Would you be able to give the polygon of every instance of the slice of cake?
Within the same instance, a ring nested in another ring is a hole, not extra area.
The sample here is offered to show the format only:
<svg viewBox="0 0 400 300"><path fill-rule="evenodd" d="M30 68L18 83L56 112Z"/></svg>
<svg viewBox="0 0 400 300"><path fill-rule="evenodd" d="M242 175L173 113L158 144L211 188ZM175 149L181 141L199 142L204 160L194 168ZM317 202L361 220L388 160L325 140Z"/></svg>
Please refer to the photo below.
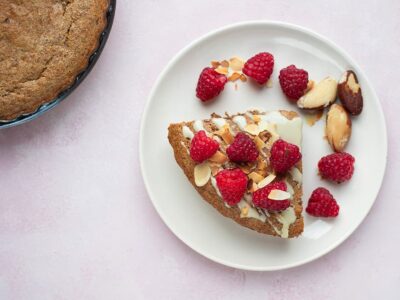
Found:
<svg viewBox="0 0 400 300"><path fill-rule="evenodd" d="M210 119L172 124L168 128L168 137L177 162L200 195L223 215L232 219L241 225L265 234L287 238L295 237L302 233L304 227L302 214L302 168L300 151L302 136L302 121L296 112L285 111L262 112L258 111L249 111L245 113L222 117L213 113Z"/></svg>

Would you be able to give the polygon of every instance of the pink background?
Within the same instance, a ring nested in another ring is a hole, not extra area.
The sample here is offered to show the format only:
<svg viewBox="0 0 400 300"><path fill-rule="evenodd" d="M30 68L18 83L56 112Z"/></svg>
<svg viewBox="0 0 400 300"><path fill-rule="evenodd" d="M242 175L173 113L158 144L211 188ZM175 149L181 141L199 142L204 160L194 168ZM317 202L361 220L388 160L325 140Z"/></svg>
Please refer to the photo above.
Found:
<svg viewBox="0 0 400 300"><path fill-rule="evenodd" d="M400 299L400 227L396 220L400 210L399 100L400 4L399 0L337 1L216 1L212 0L194 1L141 1L119 0L112 34L98 63L88 78L65 102L35 121L18 127L0 131L0 299L292 299ZM386 176L379 196L370 214L356 232L333 252L310 264L289 270L269 273L246 272L218 265L197 254L182 243L168 230L156 213L145 190L139 169L138 148L139 124L146 99L157 76L174 54L194 39L215 28L235 22L254 19L277 20L295 23L312 29L328 37L348 51L364 69L380 97L387 120L389 141L389 156Z"/></svg>

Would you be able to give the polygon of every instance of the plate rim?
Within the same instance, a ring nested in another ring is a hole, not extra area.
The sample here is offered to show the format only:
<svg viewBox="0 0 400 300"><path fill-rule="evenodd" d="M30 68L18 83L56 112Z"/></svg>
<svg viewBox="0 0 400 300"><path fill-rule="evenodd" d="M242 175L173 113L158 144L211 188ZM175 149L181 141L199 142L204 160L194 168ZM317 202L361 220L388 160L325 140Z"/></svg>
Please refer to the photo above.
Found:
<svg viewBox="0 0 400 300"><path fill-rule="evenodd" d="M382 107L381 102L373 86L363 71L358 64L345 50L329 39L311 29L291 23L279 21L254 20L234 23L212 30L193 40L179 51L170 59L157 78L152 87L149 95L146 100L140 124L139 135L139 160L142 177L149 197L156 211L164 223L174 235L186 245L197 253L219 264L238 269L250 271L275 271L288 269L300 266L316 260L332 251L340 245L359 228L360 225L368 215L378 196L382 187L382 183L386 173L388 152L387 129L385 116ZM198 44L211 37L227 31L251 26L269 26L298 31L311 36L331 47L347 60L354 68L358 73L362 74L366 84L370 87L371 93L378 101L378 113L382 119L383 135L384 164L381 170L379 186L372 202L366 211L364 216L357 221L353 229L349 230L333 243L321 251L305 259L292 263L277 266L265 267L251 267L217 258L196 248L177 232L173 230L160 211L159 207L153 199L154 195L150 188L148 177L144 164L144 138L143 129L148 118L149 109L158 87L169 71L179 60L183 56Z"/></svg>

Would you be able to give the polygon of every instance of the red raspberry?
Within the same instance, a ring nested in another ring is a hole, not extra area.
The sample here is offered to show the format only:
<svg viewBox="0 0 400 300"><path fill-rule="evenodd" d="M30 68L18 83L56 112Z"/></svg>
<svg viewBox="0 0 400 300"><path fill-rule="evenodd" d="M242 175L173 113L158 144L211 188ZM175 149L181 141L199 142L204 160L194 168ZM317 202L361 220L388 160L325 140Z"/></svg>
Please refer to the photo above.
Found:
<svg viewBox="0 0 400 300"><path fill-rule="evenodd" d="M302 69L298 69L295 65L290 65L280 71L279 80L283 93L289 98L293 100L297 100L304 95L304 91L306 90L308 82L308 72Z"/></svg>
<svg viewBox="0 0 400 300"><path fill-rule="evenodd" d="M221 194L224 201L228 204L232 206L237 204L242 198L247 188L247 176L241 169L237 168L235 169L228 169L220 171L216 176L216 180L218 188Z"/></svg>
<svg viewBox="0 0 400 300"><path fill-rule="evenodd" d="M219 148L219 143L213 139L208 137L203 129L195 134L191 142L190 151L190 155L193 160L199 163L200 163L206 160L216 153L216 152Z"/></svg>
<svg viewBox="0 0 400 300"><path fill-rule="evenodd" d="M353 156L344 152L339 153L334 153L321 158L318 164L319 173L322 178L328 179L335 182L340 183L351 179L354 171L354 164L355 160Z"/></svg>
<svg viewBox="0 0 400 300"><path fill-rule="evenodd" d="M278 173L284 173L288 171L292 167L300 160L302 156L299 150L299 147L293 144L288 143L282 139L278 139L273 145L271 149L271 153L270 162L273 169Z"/></svg>
<svg viewBox="0 0 400 300"><path fill-rule="evenodd" d="M250 137L244 133L241 132L236 135L234 140L232 144L225 150L230 160L234 162L254 162L257 158L259 154L256 145Z"/></svg>
<svg viewBox="0 0 400 300"><path fill-rule="evenodd" d="M276 189L283 190L281 191L286 191L287 187L285 183L283 182L275 182L269 184L263 188L259 189L253 193L252 200L255 206L263 208L268 210L275 211L281 211L287 209L290 205L290 201L288 200L273 200L268 198L269 193L273 190Z"/></svg>
<svg viewBox="0 0 400 300"><path fill-rule="evenodd" d="M244 65L243 70L242 70L244 74L252 78L260 84L265 84L269 79L273 71L274 63L274 59L273 55L267 52L262 52L247 60L247 61Z"/></svg>
<svg viewBox="0 0 400 300"><path fill-rule="evenodd" d="M205 102L219 95L222 91L227 81L227 77L225 75L217 73L213 68L207 67L204 68L199 77L196 90L196 95L201 101Z"/></svg>
<svg viewBox="0 0 400 300"><path fill-rule="evenodd" d="M336 201L328 190L322 187L319 187L313 191L307 205L306 211L311 215L318 217L334 217L338 216L339 210L339 206Z"/></svg>

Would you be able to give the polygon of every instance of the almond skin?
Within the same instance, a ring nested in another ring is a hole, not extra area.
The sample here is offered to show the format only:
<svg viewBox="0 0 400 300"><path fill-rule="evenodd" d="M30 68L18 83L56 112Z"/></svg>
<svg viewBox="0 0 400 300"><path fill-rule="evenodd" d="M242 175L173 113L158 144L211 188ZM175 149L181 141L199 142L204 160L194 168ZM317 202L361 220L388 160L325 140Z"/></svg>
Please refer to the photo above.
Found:
<svg viewBox="0 0 400 300"><path fill-rule="evenodd" d="M326 136L329 143L334 151L338 152L342 152L347 144L351 136L351 129L352 125L350 117L346 110L339 104L333 104L330 108L327 114L326 123Z"/></svg>
<svg viewBox="0 0 400 300"><path fill-rule="evenodd" d="M360 86L356 75L354 71L348 70L343 75L339 83L338 88L338 96L345 109L352 115L358 115L362 112L363 106L363 100L362 91Z"/></svg>

